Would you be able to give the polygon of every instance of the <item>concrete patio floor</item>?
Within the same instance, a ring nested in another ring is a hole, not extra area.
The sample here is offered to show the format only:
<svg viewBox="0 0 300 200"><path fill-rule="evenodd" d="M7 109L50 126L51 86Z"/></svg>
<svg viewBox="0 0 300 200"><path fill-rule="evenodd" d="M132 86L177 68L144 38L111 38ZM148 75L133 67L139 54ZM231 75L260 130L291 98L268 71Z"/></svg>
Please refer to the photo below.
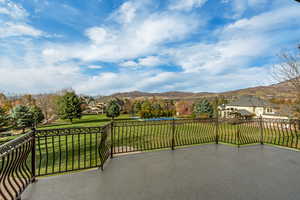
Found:
<svg viewBox="0 0 300 200"><path fill-rule="evenodd" d="M254 200L258 199L267 200L293 200L300 199L300 152L264 145L246 146L239 148L228 145L218 145L210 144L201 146L179 149L172 151L169 150L119 156L109 161L104 171L97 170L93 170L64 175L40 178L38 182L30 186L22 196L22 200L121 200L201 200Z"/></svg>

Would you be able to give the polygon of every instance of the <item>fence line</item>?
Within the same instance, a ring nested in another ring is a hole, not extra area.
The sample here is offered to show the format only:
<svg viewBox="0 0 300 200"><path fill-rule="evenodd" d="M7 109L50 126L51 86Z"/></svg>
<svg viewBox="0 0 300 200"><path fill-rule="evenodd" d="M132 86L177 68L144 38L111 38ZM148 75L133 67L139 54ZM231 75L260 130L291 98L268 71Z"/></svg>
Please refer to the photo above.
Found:
<svg viewBox="0 0 300 200"><path fill-rule="evenodd" d="M59 129L37 130L35 134L36 136L36 171L38 176L47 175L91 168L98 167L103 167L104 163L107 159L107 149L108 129L106 125L102 127L67 128Z"/></svg>
<svg viewBox="0 0 300 200"><path fill-rule="evenodd" d="M33 131L24 135L5 144L0 146L0 199L9 200L20 199L20 195L31 182L34 181L34 166L31 160L32 160L31 155L34 150L34 140Z"/></svg>
<svg viewBox="0 0 300 200"><path fill-rule="evenodd" d="M241 120L231 119L189 119L154 121L137 121L115 122L112 125L113 134L112 153L114 154L144 151L167 148L176 149L174 147L198 144L218 142L233 144L239 146L249 144L271 144L300 149L299 138L299 120L280 120L256 118L254 119L245 119Z"/></svg>
<svg viewBox="0 0 300 200"><path fill-rule="evenodd" d="M13 199L17 199L27 186L34 180L36 176L40 176L98 167L102 169L109 157L118 154L168 148L173 149L182 146L209 143L227 143L237 145L254 144L258 143L263 144L272 144L291 148L300 149L299 135L300 125L299 120L279 120L258 118L249 120L217 119L185 119L157 121L122 121L112 122L106 126L96 127L71 128L40 130L30 132L18 138L0 146L0 199L8 200Z"/></svg>

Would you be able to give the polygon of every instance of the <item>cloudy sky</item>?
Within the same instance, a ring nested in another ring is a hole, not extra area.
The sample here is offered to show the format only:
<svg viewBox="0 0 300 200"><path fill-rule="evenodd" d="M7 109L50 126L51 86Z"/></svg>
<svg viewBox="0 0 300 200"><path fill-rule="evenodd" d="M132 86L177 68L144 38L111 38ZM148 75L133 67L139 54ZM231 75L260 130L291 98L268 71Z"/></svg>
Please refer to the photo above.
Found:
<svg viewBox="0 0 300 200"><path fill-rule="evenodd" d="M294 47L300 42L300 4L290 0L129 0L0 0L0 92L13 93L28 93L51 92L66 88L73 88L79 93L94 95L137 90L152 92L175 91L191 91L195 92L210 91L216 92L273 83L269 72L273 65L279 62L276 55L281 52Z"/></svg>

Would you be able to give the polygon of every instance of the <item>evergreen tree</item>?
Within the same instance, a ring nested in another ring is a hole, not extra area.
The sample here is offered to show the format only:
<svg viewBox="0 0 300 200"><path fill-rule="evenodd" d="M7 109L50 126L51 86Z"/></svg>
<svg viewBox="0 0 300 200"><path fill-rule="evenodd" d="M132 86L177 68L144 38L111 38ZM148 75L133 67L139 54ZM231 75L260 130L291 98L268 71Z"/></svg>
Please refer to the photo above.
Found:
<svg viewBox="0 0 300 200"><path fill-rule="evenodd" d="M72 92L66 92L63 96L59 98L58 103L58 114L61 119L68 119L72 123L74 118L76 118L80 119L82 115L82 110L81 105L82 103L80 99L75 93L76 92L70 91Z"/></svg>
<svg viewBox="0 0 300 200"><path fill-rule="evenodd" d="M207 99L203 99L202 101L197 102L194 106L194 114L198 116L203 116L203 115L208 117L212 117L213 115L213 107L209 102Z"/></svg>
<svg viewBox="0 0 300 200"><path fill-rule="evenodd" d="M134 103L134 112L135 114L140 112L142 108L142 105L140 101L136 101L138 102Z"/></svg>
<svg viewBox="0 0 300 200"><path fill-rule="evenodd" d="M7 125L8 121L8 117L5 111L0 106L0 129Z"/></svg>
<svg viewBox="0 0 300 200"><path fill-rule="evenodd" d="M44 120L44 115L41 109L42 108L40 108L36 106L32 106L31 108L30 106L30 112L32 113L34 124L35 127Z"/></svg>
<svg viewBox="0 0 300 200"><path fill-rule="evenodd" d="M120 115L121 107L116 100L111 100L108 105L107 108L106 112L106 116L112 118L112 120Z"/></svg>
<svg viewBox="0 0 300 200"><path fill-rule="evenodd" d="M23 130L23 134L25 132L25 128L32 127L34 124L33 113L31 112L29 107L23 105L19 105L15 107L14 107L11 113L11 117L13 121L16 128L20 128Z"/></svg>

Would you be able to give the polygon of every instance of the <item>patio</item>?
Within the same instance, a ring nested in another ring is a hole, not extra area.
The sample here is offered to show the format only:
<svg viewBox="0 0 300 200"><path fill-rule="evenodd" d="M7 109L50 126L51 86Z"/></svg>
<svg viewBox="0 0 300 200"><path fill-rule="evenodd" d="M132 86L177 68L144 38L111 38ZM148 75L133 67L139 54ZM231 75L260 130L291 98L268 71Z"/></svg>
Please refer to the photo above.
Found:
<svg viewBox="0 0 300 200"><path fill-rule="evenodd" d="M181 148L174 151L167 150L127 155L117 156L106 164L104 171L96 170L92 170L70 174L39 178L38 182L29 186L22 195L22 200L48 200L52 199L69 200L92 200L96 199L109 200L150 200L155 199L172 200L195 199L203 199L207 200L224 199L232 200L237 199L249 200L258 199L299 199L300 181L300 154L294 150L290 150L267 145L263 145L243 146L237 149L235 146L219 144L220 145L209 144L186 148Z"/></svg>

